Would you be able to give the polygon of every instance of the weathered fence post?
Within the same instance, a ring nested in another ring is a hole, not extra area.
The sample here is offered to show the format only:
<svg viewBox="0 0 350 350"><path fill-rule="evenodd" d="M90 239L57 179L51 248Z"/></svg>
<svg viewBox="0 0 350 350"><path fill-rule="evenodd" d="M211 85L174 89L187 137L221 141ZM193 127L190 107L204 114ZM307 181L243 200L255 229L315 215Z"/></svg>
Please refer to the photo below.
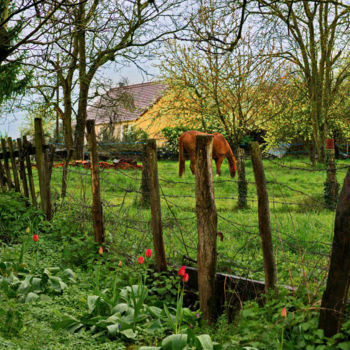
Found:
<svg viewBox="0 0 350 350"><path fill-rule="evenodd" d="M101 200L100 188L99 173L99 163L97 151L97 146L95 128L95 120L87 120L86 126L88 137L89 150L91 166L91 173L92 195L92 208L93 224L95 237L95 241L101 244L104 242L103 210Z"/></svg>
<svg viewBox="0 0 350 350"><path fill-rule="evenodd" d="M8 137L8 141L7 139L8 144L11 162L11 164L14 180L15 186L15 190L16 192L20 192L21 191L17 168L16 161L14 153L13 142L11 137Z"/></svg>
<svg viewBox="0 0 350 350"><path fill-rule="evenodd" d="M238 208L241 209L247 208L247 194L248 188L246 179L245 168L245 150L241 148L238 148L238 201Z"/></svg>
<svg viewBox="0 0 350 350"><path fill-rule="evenodd" d="M212 161L212 152L213 136L209 135L198 135L196 138L196 198L196 209L198 237L197 257L198 273L198 283L200 306L204 318L210 323L215 322L217 317L215 291L216 266L217 260L217 214L214 195Z"/></svg>
<svg viewBox="0 0 350 350"><path fill-rule="evenodd" d="M150 191L149 187L148 170L148 166L147 159L148 161L146 150L146 145L143 146L142 159L142 175L140 191L141 193L140 200L139 202L142 207L148 208L150 205Z"/></svg>
<svg viewBox="0 0 350 350"><path fill-rule="evenodd" d="M7 183L9 190L15 187L13 185L12 183L10 169L8 159L8 154L6 146L6 141L2 137L1 142L2 148L4 161L4 165L7 182Z"/></svg>
<svg viewBox="0 0 350 350"><path fill-rule="evenodd" d="M36 159L36 163L38 171L40 191L41 203L41 207L45 214L47 219L50 220L52 217L51 199L50 190L50 184L48 180L48 169L47 158L43 149L44 143L44 135L42 125L42 118L35 118L34 122L35 130L35 141Z"/></svg>
<svg viewBox="0 0 350 350"><path fill-rule="evenodd" d="M72 157L73 153L73 149L67 149L66 159L65 160L62 172L62 181L61 194L61 198L64 199L66 195L67 185L68 170L69 162Z"/></svg>
<svg viewBox="0 0 350 350"><path fill-rule="evenodd" d="M262 161L262 157L258 142L251 142L251 156L257 192L258 202L259 231L260 233L264 262L265 282L266 291L269 289L274 289L277 279L276 265L274 258L272 238L271 233L270 216L268 196L266 185L266 180Z"/></svg>
<svg viewBox="0 0 350 350"><path fill-rule="evenodd" d="M1 158L0 160L0 184L2 191L5 191L6 189L6 177L4 171L4 167L3 169Z"/></svg>
<svg viewBox="0 0 350 350"><path fill-rule="evenodd" d="M164 245L162 229L161 214L160 191L159 186L158 171L157 160L157 153L156 140L151 139L148 140L145 148L147 169L148 185L149 191L152 221L153 242L155 253L156 266L158 271L167 271L167 266Z"/></svg>
<svg viewBox="0 0 350 350"><path fill-rule="evenodd" d="M48 171L48 180L47 178L48 183L50 183L52 174L52 171L54 163L55 150L55 146L54 144L50 144L49 148L50 152L49 156L47 157Z"/></svg>
<svg viewBox="0 0 350 350"><path fill-rule="evenodd" d="M29 193L27 180L25 170L24 158L22 142L20 138L17 138L18 154L19 161L20 165L20 178L21 178L24 195L25 197L29 198Z"/></svg>
<svg viewBox="0 0 350 350"><path fill-rule="evenodd" d="M32 167L30 157L30 145L28 141L27 140L26 136L23 136L23 150L25 158L27 170L29 185L30 192L32 200L32 205L37 206L36 196L35 191L34 180L33 182Z"/></svg>
<svg viewBox="0 0 350 350"><path fill-rule="evenodd" d="M344 313L346 302L348 298L348 293L350 281L350 224L350 168L348 168L347 174L344 180L343 188L342 188L336 210L334 234L330 264L326 288L323 295L322 299L319 322L319 328L323 329L325 336L330 337L339 332L344 318Z"/></svg>
<svg viewBox="0 0 350 350"><path fill-rule="evenodd" d="M339 184L337 181L336 174L335 151L334 139L326 139L326 158L327 178L324 184L324 194L325 204L326 208L334 210L336 207L338 198Z"/></svg>

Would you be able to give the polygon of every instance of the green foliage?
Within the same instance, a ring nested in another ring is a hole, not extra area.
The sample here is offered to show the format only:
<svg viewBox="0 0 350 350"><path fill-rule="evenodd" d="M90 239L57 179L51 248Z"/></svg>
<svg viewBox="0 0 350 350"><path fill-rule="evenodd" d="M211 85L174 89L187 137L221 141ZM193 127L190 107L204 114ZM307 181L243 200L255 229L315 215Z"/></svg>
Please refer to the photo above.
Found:
<svg viewBox="0 0 350 350"><path fill-rule="evenodd" d="M210 335L206 334L197 335L190 329L188 329L186 334L173 334L164 338L162 342L160 347L151 347L143 346L138 349L141 350L185 350L189 349L200 350L219 350L223 347L218 343L212 341Z"/></svg>
<svg viewBox="0 0 350 350"><path fill-rule="evenodd" d="M122 141L127 143L129 142L131 143L136 142L140 142L144 141L148 139L148 136L146 132L134 126L132 126L126 130L123 135L123 139Z"/></svg>
<svg viewBox="0 0 350 350"><path fill-rule="evenodd" d="M173 156L177 156L178 154L178 139L180 135L184 132L191 130L195 130L197 129L192 129L188 127L182 126L178 126L176 127L167 127L162 129L162 133L167 140L166 144L163 148L162 146L161 152L168 155L168 158Z"/></svg>
<svg viewBox="0 0 350 350"><path fill-rule="evenodd" d="M62 280L73 282L75 282L75 276L72 270L67 269L62 272L62 278L56 275L61 271L59 267L46 268L40 273L33 274L22 265L18 265L10 262L0 262L0 289L7 298L18 298L18 300L26 303L38 300L40 297L44 297L50 295L62 294L67 287L67 284Z"/></svg>
<svg viewBox="0 0 350 350"><path fill-rule="evenodd" d="M28 85L32 78L31 74L26 74L24 75L22 70L20 61L11 62L6 64L0 65L0 106L5 101L14 96L20 94L24 92L26 86Z"/></svg>
<svg viewBox="0 0 350 350"><path fill-rule="evenodd" d="M7 242L16 241L28 226L33 226L33 230L37 229L40 225L44 224L44 216L42 212L30 204L29 200L24 197L19 193L10 191L12 192L2 193L0 195L0 240Z"/></svg>

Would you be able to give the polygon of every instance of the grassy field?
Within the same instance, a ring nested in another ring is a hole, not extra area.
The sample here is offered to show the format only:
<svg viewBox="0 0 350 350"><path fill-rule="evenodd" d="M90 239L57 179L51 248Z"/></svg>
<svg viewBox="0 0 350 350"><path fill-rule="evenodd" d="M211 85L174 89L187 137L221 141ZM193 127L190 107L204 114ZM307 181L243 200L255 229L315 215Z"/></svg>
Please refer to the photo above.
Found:
<svg viewBox="0 0 350 350"><path fill-rule="evenodd" d="M136 350L141 345L160 345L163 338L172 333L162 318L162 326L158 331L148 330L145 322L136 326L136 339L130 339L120 334L113 336L101 334L90 326L100 318L105 319L110 313L99 315L89 311L89 297L94 294L109 296L115 288L120 289L138 283L140 270L136 257L144 254L146 248L152 248L151 216L150 210L139 205L141 170L101 170L101 182L107 242L103 258L97 254L98 247L93 243L91 217L91 190L90 171L82 168L70 168L67 197L62 203L59 198L62 170L55 168L52 177L52 197L54 201L55 214L51 223L41 222L34 225L36 209L28 207L15 193L1 197L9 234L15 229L19 238L8 245L2 243L0 255L0 323L0 349L119 349ZM199 321L194 328L196 334L208 333L213 340L225 345L222 349L280 349L281 334L285 328L285 349L316 349L315 344L323 344L324 349L348 349L350 332L349 320L340 341L343 347L330 346L317 329L319 301L323 290L331 244L335 212L323 208L323 185L326 175L322 167L312 169L305 159L284 158L283 160L264 160L269 193L274 246L279 283L301 288L294 297L281 288L277 297L270 299L264 307L253 301L247 302L232 324L228 324L226 316L222 316L215 328L208 327L205 322ZM218 271L264 280L263 265L258 228L256 193L251 165L247 160L246 169L249 186L249 209L237 210L237 182L229 177L227 165L223 164L223 176L214 179L216 202L218 213L218 229L224 233L224 242L218 241ZM166 254L170 263L181 264L184 254L196 259L196 242L195 189L194 178L188 170L183 178L177 177L177 161L159 161L163 226ZM170 307L175 307L177 290L176 278L157 279L148 279L151 292L146 305L162 307L165 303ZM67 286L63 291L46 289L45 284L35 287L40 299L27 302L25 282L44 277L46 268L54 268ZM68 319L74 322L88 322L76 333L58 326ZM338 182L342 184L349 161L339 161ZM282 322L280 310L285 306L288 310L288 318ZM66 270L74 271L74 281L67 279ZM39 233L39 245L31 240L34 232ZM13 210L16 206L24 212L28 211L26 217ZM28 236L26 228L28 224L31 228Z"/></svg>
<svg viewBox="0 0 350 350"><path fill-rule="evenodd" d="M323 191L326 174L323 166L312 168L306 160L285 157L281 160L263 160L268 184L274 247L278 269L279 283L297 286L306 283L318 288L325 276L332 237L335 212L324 209ZM229 177L227 163L223 164L223 176L214 178L215 195L218 214L218 230L224 233L224 242L218 241L218 270L242 276L263 280L263 266L258 228L256 192L251 162L247 160L246 167L249 209L237 210L237 181ZM113 242L113 246L119 253L131 256L139 253L152 245L151 239L150 210L139 206L141 170L101 170L101 192L106 223L106 232L108 240ZM195 210L195 182L188 165L184 177L178 178L177 161L158 161L161 192L162 215L166 254L170 261L179 264L185 255L195 259L197 234ZM91 198L90 171L82 168L70 168L67 199L64 203L56 207L57 215L65 215L70 211L74 213L72 220L77 220L82 230L91 231L90 207ZM58 199L61 183L61 169L53 169L52 188L53 197ZM348 161L338 161L338 182L342 185Z"/></svg>

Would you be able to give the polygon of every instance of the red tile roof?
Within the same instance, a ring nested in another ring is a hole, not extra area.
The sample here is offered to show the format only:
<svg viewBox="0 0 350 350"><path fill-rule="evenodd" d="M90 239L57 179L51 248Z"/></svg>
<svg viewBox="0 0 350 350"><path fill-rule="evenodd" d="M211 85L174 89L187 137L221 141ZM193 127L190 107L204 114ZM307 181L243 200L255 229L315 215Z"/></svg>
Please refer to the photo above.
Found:
<svg viewBox="0 0 350 350"><path fill-rule="evenodd" d="M122 122L136 120L152 106L156 102L163 96L166 89L166 85L161 83L147 82L149 83L144 83L113 88L104 95L99 98L87 111L87 119L95 119L95 124L105 124L111 122ZM124 95L126 98L131 100L130 107L128 108L118 101Z"/></svg>

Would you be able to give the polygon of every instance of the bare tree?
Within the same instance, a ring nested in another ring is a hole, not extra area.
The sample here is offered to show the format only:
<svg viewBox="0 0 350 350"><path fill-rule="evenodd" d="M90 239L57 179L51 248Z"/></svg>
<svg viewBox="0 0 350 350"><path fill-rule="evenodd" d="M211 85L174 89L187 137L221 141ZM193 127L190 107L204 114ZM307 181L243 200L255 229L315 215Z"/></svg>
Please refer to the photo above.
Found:
<svg viewBox="0 0 350 350"><path fill-rule="evenodd" d="M78 56L79 76L79 94L77 120L74 140L77 159L82 156L84 140L84 133L87 114L87 109L89 94L89 89L97 71L108 62L124 59L137 59L143 56L149 45L157 43L161 39L174 33L185 27L180 15L184 0L171 0L165 1L155 6L154 1L117 1L112 3L93 0L79 4L76 24L79 50Z"/></svg>

